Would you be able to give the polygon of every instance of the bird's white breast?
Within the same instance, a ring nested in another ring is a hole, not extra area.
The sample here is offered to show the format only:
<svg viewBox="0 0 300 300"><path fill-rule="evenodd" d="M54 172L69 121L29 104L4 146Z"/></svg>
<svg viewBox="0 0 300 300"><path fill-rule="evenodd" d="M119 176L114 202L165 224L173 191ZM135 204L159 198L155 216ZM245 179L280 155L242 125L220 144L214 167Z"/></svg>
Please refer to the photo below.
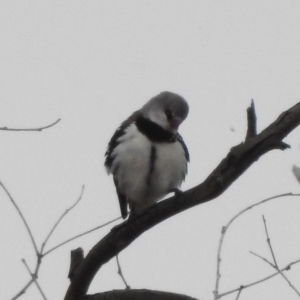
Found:
<svg viewBox="0 0 300 300"><path fill-rule="evenodd" d="M172 188L175 188L180 186L182 182L183 178L187 171L187 164L185 154L182 146L178 141L173 143L155 143L156 153L156 157L153 175L151 181L158 188L160 193L164 195L168 191Z"/></svg>
<svg viewBox="0 0 300 300"><path fill-rule="evenodd" d="M161 143L151 142L146 136L139 132L139 131L134 123L125 129L125 134L118 139L118 144L111 154L114 158L110 171L117 180L120 191L124 194L134 203L142 209L153 204L166 195L170 189L178 187L181 183L186 172L187 164L185 154L182 145L177 141L173 143ZM151 154L152 156L152 170L150 173L151 165Z"/></svg>

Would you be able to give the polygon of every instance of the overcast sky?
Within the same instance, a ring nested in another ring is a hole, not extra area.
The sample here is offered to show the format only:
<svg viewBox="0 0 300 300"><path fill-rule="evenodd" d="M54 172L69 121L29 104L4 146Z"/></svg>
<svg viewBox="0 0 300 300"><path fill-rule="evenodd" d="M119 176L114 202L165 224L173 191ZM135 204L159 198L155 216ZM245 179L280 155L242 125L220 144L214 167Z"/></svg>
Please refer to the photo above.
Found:
<svg viewBox="0 0 300 300"><path fill-rule="evenodd" d="M9 191L26 217L38 245L40 245L59 216L76 201L84 183L85 187L83 198L76 208L68 215L49 242L48 249L77 234L120 216L118 202L111 176L107 176L103 164L108 141L119 124L154 95L166 89L184 96L190 105L190 114L179 130L189 148L191 159L188 176L181 189L185 190L202 182L226 155L231 147L243 142L246 131L246 110L253 98L256 106L259 130L263 129L281 114L300 100L300 1L256 1L179 1L175 0L129 1L27 1L1 0L0 5L0 105L0 127L29 128L47 125L61 117L59 124L42 132L20 132L0 131L0 179ZM216 257L221 228L240 210L270 196L287 192L299 192L299 185L291 171L292 164L300 165L299 138L300 132L298 128L284 140L292 146L291 150L269 152L257 162L222 195L217 199L176 216L145 233L119 255L125 277L132 288L145 288L181 293L204 300L212 299L216 274ZM279 265L283 267L300 257L299 222L300 198L285 198L275 200L250 211L235 222L225 238L220 293L274 273L269 265L249 253L253 251L271 260L262 222L262 213L266 217L269 231ZM30 279L21 259L25 258L30 268L35 269L35 256L32 245L20 218L4 192L0 189L0 299L11 299ZM69 283L67 278L70 250L82 246L86 252L110 230L110 226L68 244L45 257L39 275L39 281L48 299L62 299ZM240 299L247 300L293 300L299 298L278 275L274 279L242 292ZM94 280L89 293L123 288L114 259L103 267ZM300 266L296 264L287 275L299 290ZM43 299L33 285L20 299L29 300ZM223 299L235 299L236 293Z"/></svg>

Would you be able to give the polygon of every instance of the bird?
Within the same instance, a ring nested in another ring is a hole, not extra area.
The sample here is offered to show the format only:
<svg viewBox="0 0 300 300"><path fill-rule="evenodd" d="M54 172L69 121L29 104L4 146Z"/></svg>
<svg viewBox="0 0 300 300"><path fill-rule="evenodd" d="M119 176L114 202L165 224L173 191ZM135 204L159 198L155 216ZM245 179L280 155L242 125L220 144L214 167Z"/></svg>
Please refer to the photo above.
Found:
<svg viewBox="0 0 300 300"><path fill-rule="evenodd" d="M109 142L105 155L105 166L108 174L112 174L119 202L122 218L126 219L128 215L128 205L130 209L130 217L138 215L157 202L170 192L181 192L178 188L180 187L186 176L188 169L187 165L190 160L188 149L182 138L178 132L179 125L186 119L189 111L189 106L186 100L181 96L172 92L164 91L152 98L140 109L134 112L129 118L125 120L115 132Z"/></svg>

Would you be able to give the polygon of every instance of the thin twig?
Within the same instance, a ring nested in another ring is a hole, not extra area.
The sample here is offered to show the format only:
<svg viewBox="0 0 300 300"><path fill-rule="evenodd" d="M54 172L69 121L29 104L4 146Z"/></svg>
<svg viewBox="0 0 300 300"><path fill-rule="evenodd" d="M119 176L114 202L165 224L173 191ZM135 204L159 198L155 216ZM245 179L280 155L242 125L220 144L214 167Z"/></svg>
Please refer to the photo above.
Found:
<svg viewBox="0 0 300 300"><path fill-rule="evenodd" d="M294 291L300 298L300 293L296 288L287 277L283 272L278 269L277 269L282 277L283 277L288 284Z"/></svg>
<svg viewBox="0 0 300 300"><path fill-rule="evenodd" d="M276 268L276 266L265 258L258 254L252 251L248 251L255 256L259 257L261 259L270 265L274 268Z"/></svg>
<svg viewBox="0 0 300 300"><path fill-rule="evenodd" d="M271 278L281 273L278 271L274 273L257 281L253 282L249 284L243 285L243 289L248 288L255 285L270 279ZM238 292L240 288L236 288L236 289L231 290L221 294L219 294L217 299L219 299L224 296L228 295L235 292ZM300 263L300 259L296 260L297 261L292 262L285 267L280 270L281 272L284 271L290 270L291 266L295 264Z"/></svg>
<svg viewBox="0 0 300 300"><path fill-rule="evenodd" d="M34 247L35 252L37 256L37 261L34 274L31 272L29 267L24 259L22 261L30 274L32 278L21 290L21 291L11 299L14 300L18 298L25 293L28 288L29 288L34 281L42 295L45 300L47 299L41 288L36 280L38 276L39 269L42 262L42 258L46 255L55 250L61 246L73 240L105 226L110 224L115 221L121 219L121 217L117 218L99 226L74 237L52 248L45 253L43 253L45 247L51 236L64 217L78 204L82 197L84 190L84 184L82 187L81 193L79 197L74 204L65 211L59 218L50 231L45 240L42 244L40 252L38 249L34 239L33 235L25 218L23 214L18 206L2 182L0 180L0 185L3 189L13 204L21 218L26 228L31 240Z"/></svg>
<svg viewBox="0 0 300 300"><path fill-rule="evenodd" d="M295 292L299 297L300 295L300 293L287 277L284 275L282 271L280 271L279 267L276 260L273 248L271 244L271 241L269 236L265 217L263 216L264 227L265 229L267 240L267 241L270 251L271 252L274 264L269 261L265 258L251 251L249 252L263 260L280 273L280 274L288 284Z"/></svg>
<svg viewBox="0 0 300 300"><path fill-rule="evenodd" d="M43 257L50 253L51 252L64 245L74 240L91 232L95 231L108 225L122 218L123 217L119 217L115 219L114 219L92 229L75 236L61 243L50 249L43 254Z"/></svg>
<svg viewBox="0 0 300 300"><path fill-rule="evenodd" d="M285 275L282 271L283 270L280 270L278 266L276 266L269 261L265 258L251 251L250 252L250 253L258 257L267 263L271 266L276 270L277 270L280 275L284 278L291 288L295 291L298 296L300 296L300 293L299 292L295 287Z"/></svg>
<svg viewBox="0 0 300 300"><path fill-rule="evenodd" d="M267 226L266 224L266 220L263 214L263 218L264 226L267 238L267 242L271 253L272 255L273 260L277 270L278 270L278 266L275 256L271 243L270 238L268 232Z"/></svg>
<svg viewBox="0 0 300 300"><path fill-rule="evenodd" d="M214 300L216 300L220 298L219 292L219 288L221 275L220 269L221 271L221 255L223 243L224 241L225 235L230 225L241 215L251 209L262 204L271 200L283 197L292 196L300 196L300 194L286 193L282 194L271 197L258 202L244 209L234 216L226 225L222 227L221 235L218 248L217 261L216 282L214 294ZM238 289L233 290L238 292ZM223 295L225 294L220 294Z"/></svg>
<svg viewBox="0 0 300 300"><path fill-rule="evenodd" d="M44 300L48 300L47 299L43 291L42 290L42 289L37 280L37 274L33 274L30 269L25 259L22 259L22 261L26 268L28 272L34 281L34 282L42 296Z"/></svg>
<svg viewBox="0 0 300 300"><path fill-rule="evenodd" d="M0 180L0 185L3 189L7 195L17 211L23 222L30 237L30 239L33 245L35 252L38 257L39 253L37 246L30 228L23 214L18 206L2 182Z"/></svg>
<svg viewBox="0 0 300 300"><path fill-rule="evenodd" d="M83 184L81 192L79 197L74 204L67 209L65 211L59 218L50 231L44 242L42 244L41 250L40 252L42 256L43 252L43 251L49 239L53 233L54 231L65 216L77 205L82 198L85 186Z"/></svg>
<svg viewBox="0 0 300 300"><path fill-rule="evenodd" d="M31 285L34 281L32 278L21 290L21 291L16 294L12 299L11 297L11 300L15 300L17 299L25 293L26 291Z"/></svg>
<svg viewBox="0 0 300 300"><path fill-rule="evenodd" d="M119 261L118 255L116 255L116 259L118 268L118 274L119 274L121 278L124 283L127 290L131 288L130 287L127 283L124 276L123 275L121 267Z"/></svg>
<svg viewBox="0 0 300 300"><path fill-rule="evenodd" d="M238 300L244 287L242 286L240 286L236 299L237 300Z"/></svg>
<svg viewBox="0 0 300 300"><path fill-rule="evenodd" d="M26 220L18 206L8 191L5 187L1 181L0 184L6 193L17 210L22 219L29 234L32 242L37 256L37 261L34 274L31 272L29 267L24 259L22 260L32 279L13 299L16 299L26 292L26 291L34 281L37 286L37 287L40 291L44 299L47 299L36 279L38 276L39 269L42 262L42 256L43 250L50 237L61 221L66 214L78 204L82 197L84 189L84 186L82 186L82 190L80 196L72 206L63 213L63 214L58 220L50 231L43 244L42 243L41 251L39 252L28 224Z"/></svg>
<svg viewBox="0 0 300 300"><path fill-rule="evenodd" d="M21 129L4 127L0 127L0 130L9 131L41 131L45 129L49 128L55 125L59 122L60 122L61 119L60 118L53 123L49 125L43 127L37 128L29 128Z"/></svg>
<svg viewBox="0 0 300 300"><path fill-rule="evenodd" d="M68 213L71 210L77 205L82 198L85 186L83 184L81 192L79 197L73 205L67 209L66 210L59 218L50 231L44 242L42 243L41 250L40 249L38 260L36 265L35 274L39 274L38 273L42 260L44 249L46 245L54 231L62 220Z"/></svg>

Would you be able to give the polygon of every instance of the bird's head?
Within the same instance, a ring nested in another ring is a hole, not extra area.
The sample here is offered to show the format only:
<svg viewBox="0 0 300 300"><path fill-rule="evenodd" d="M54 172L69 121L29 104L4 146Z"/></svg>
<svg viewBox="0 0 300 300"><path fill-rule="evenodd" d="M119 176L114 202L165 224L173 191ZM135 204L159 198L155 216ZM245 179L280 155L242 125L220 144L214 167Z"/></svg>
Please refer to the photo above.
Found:
<svg viewBox="0 0 300 300"><path fill-rule="evenodd" d="M178 95L170 92L163 92L150 100L143 106L141 110L141 114L146 118L159 125L163 128L173 133L177 133L180 124L184 121L187 116L189 111L189 107L185 99Z"/></svg>

